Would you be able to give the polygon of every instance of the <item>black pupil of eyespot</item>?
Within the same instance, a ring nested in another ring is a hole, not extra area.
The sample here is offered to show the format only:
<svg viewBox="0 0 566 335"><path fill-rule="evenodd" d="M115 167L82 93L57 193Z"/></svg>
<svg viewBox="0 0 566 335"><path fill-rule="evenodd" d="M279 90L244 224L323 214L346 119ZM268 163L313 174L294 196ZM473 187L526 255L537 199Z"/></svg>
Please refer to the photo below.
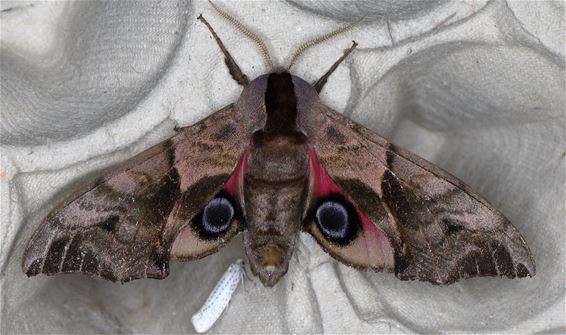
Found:
<svg viewBox="0 0 566 335"><path fill-rule="evenodd" d="M202 216L202 223L204 228L209 232L214 233L218 233L223 231L227 229L234 215L234 209L231 203L225 198L219 197L211 200L205 207Z"/></svg>
<svg viewBox="0 0 566 335"><path fill-rule="evenodd" d="M321 204L316 211L316 218L320 228L324 234L333 238L344 238L346 235L348 227L348 213L345 207L337 201L326 201Z"/></svg>

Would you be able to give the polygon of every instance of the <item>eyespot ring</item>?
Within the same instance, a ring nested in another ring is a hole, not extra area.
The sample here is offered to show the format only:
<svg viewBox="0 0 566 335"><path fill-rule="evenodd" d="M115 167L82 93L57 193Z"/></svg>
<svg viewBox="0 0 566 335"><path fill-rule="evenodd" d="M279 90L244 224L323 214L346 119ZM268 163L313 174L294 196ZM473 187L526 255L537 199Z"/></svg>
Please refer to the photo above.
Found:
<svg viewBox="0 0 566 335"><path fill-rule="evenodd" d="M362 228L357 210L351 202L339 193L331 193L317 200L316 205L311 208L310 213L307 217L307 221L313 221L322 236L330 242L336 245L343 246L347 245L357 238Z"/></svg>
<svg viewBox="0 0 566 335"><path fill-rule="evenodd" d="M340 203L336 201L330 200L320 204L316 210L315 215L316 221L323 234L335 239L341 239L345 238L348 229L349 219L346 208Z"/></svg>
<svg viewBox="0 0 566 335"><path fill-rule="evenodd" d="M205 230L210 233L220 233L226 230L229 226L234 216L235 211L233 206L229 200L223 197L216 197L211 200L204 208L201 220L202 220L202 225Z"/></svg>
<svg viewBox="0 0 566 335"><path fill-rule="evenodd" d="M230 194L224 191L221 191L205 205L191 221L192 230L196 232L201 239L208 240L213 240L223 235L229 230L235 218L239 218L240 216L239 207L236 206L236 202Z"/></svg>

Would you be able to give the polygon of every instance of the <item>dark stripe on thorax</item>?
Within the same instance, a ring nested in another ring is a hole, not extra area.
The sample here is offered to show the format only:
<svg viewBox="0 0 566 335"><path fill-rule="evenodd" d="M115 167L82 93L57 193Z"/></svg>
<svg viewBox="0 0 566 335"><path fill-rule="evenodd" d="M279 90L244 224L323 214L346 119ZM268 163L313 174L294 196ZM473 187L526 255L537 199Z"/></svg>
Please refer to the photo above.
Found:
<svg viewBox="0 0 566 335"><path fill-rule="evenodd" d="M291 74L286 73L273 73L269 75L267 87L265 95L265 101L267 117L264 131L270 135L289 135L294 133L296 129L297 109L297 99L295 95Z"/></svg>

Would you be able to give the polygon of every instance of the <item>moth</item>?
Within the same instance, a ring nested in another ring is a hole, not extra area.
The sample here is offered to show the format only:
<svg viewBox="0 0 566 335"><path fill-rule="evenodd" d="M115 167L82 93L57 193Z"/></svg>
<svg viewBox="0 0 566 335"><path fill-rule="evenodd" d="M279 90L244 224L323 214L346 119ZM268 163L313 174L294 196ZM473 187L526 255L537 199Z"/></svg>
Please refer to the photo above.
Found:
<svg viewBox="0 0 566 335"><path fill-rule="evenodd" d="M244 263L243 259L239 259L228 267L199 311L192 316L191 319L193 326L198 333L203 333L210 329L219 318L228 305L239 283L243 281L245 274Z"/></svg>
<svg viewBox="0 0 566 335"><path fill-rule="evenodd" d="M535 265L527 244L519 232L500 211L458 179L429 162L397 146L324 105L318 95L332 72L355 47L356 43L313 85L288 71L301 52L315 43L309 41L296 52L287 69L276 69L249 82L210 25L200 16L221 48L231 75L244 88L238 100L194 125L179 129L176 135L124 162L79 189L51 212L34 232L23 255L23 271L28 275L80 272L121 283L140 278L164 279L169 273L169 260L191 261L214 253L236 235L242 234L246 255L252 271L267 288L275 285L286 273L300 232L310 233L325 251L344 264L360 269L390 272L400 279L426 281L436 284L449 284L465 278L480 276L525 277L535 275ZM260 38L213 4L220 13L259 45L267 64L272 64L267 49ZM317 39L316 43L340 33L345 27Z"/></svg>

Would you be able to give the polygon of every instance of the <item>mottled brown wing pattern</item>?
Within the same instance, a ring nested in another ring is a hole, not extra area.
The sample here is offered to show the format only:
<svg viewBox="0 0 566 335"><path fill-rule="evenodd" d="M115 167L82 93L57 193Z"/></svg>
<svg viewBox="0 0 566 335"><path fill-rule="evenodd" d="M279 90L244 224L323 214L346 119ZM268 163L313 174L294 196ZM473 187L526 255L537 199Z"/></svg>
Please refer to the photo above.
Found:
<svg viewBox="0 0 566 335"><path fill-rule="evenodd" d="M397 277L404 280L421 280L439 284L448 284L466 278L477 276L505 276L509 278L531 276L535 273L534 262L526 243L516 228L493 206L463 183L443 170L419 157L393 145L374 133L324 106L319 106L323 121L317 136L315 148L322 164L336 183L371 221L386 233L395 251L395 268L385 270L394 271ZM340 260L340 248L325 247L333 251ZM350 264L355 266L368 268L367 264Z"/></svg>
<svg viewBox="0 0 566 335"><path fill-rule="evenodd" d="M220 189L234 168L243 150L244 143L237 135L243 133L238 111L231 105L196 124L182 129L173 137L112 168L102 176L82 187L51 212L34 233L24 253L23 270L28 275L76 272L100 276L108 280L123 282L139 278L163 278L167 276L171 245L178 233L192 216ZM221 242L203 248L203 256L212 249L220 248ZM193 236L195 245L199 237Z"/></svg>

